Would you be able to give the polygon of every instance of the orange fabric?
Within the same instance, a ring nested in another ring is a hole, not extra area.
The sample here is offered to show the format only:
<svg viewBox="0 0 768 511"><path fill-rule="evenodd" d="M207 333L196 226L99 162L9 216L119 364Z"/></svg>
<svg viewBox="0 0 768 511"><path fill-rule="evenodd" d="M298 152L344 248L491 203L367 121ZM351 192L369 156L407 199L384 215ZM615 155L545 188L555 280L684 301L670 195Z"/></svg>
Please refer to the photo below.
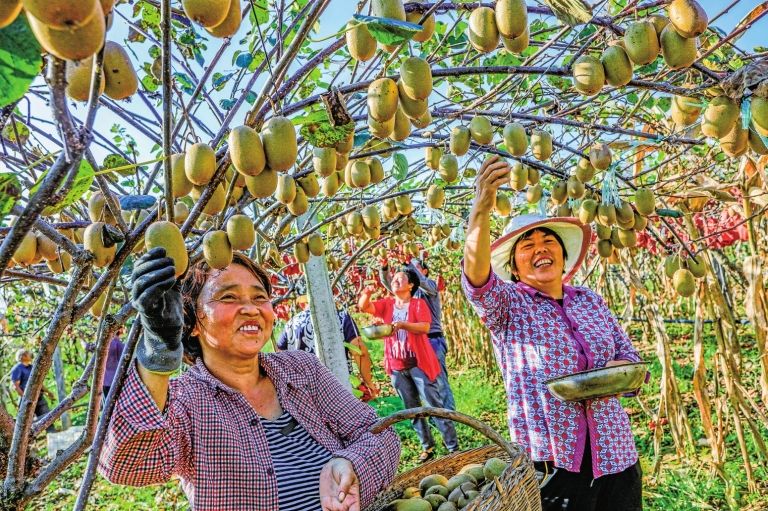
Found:
<svg viewBox="0 0 768 511"><path fill-rule="evenodd" d="M409 348L416 354L417 365L427 376L431 380L435 380L439 374L441 370L437 357L426 334L415 334L411 332L407 332ZM408 316L408 322L417 323L431 323L431 315L428 305L423 299L413 297L409 303ZM392 322L395 301L391 296L372 302L375 310L374 314L388 324ZM385 357L385 370L388 375L392 373L389 358ZM394 336L386 337L384 342L392 342Z"/></svg>

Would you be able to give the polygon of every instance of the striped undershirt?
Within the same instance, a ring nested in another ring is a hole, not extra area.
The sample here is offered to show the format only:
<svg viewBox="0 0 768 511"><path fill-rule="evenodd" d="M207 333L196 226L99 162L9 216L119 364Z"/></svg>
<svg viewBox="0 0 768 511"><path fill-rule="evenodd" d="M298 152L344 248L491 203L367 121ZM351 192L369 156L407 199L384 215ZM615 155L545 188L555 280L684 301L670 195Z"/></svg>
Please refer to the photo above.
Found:
<svg viewBox="0 0 768 511"><path fill-rule="evenodd" d="M277 419L273 421L261 418L267 439L278 486L279 507L280 511L321 511L319 492L319 476L323 467L332 457L331 453L321 445L286 411Z"/></svg>

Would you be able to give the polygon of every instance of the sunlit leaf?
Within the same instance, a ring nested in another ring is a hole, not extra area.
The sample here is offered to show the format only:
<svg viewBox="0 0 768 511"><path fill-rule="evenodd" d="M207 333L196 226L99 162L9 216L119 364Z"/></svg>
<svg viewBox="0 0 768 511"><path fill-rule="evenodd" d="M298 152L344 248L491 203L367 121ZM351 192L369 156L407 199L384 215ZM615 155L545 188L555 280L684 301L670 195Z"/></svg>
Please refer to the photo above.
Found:
<svg viewBox="0 0 768 511"><path fill-rule="evenodd" d="M383 18L356 14L352 17L358 21L365 24L373 37L380 43L387 45L397 45L408 41L423 28L420 25L413 23L387 18Z"/></svg>
<svg viewBox="0 0 768 511"><path fill-rule="evenodd" d="M0 107L3 107L20 99L27 91L32 82L41 70L42 62L39 44L32 33L25 16L20 14L14 23L0 30Z"/></svg>

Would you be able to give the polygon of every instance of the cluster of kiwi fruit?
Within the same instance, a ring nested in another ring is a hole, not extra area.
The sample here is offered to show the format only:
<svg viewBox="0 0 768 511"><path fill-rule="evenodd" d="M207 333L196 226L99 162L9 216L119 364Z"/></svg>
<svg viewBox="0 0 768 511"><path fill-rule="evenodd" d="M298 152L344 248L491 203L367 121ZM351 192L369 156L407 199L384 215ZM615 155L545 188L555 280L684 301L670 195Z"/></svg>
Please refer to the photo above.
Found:
<svg viewBox="0 0 768 511"><path fill-rule="evenodd" d="M671 280L673 287L679 296L684 297L690 297L695 293L696 287L695 279L701 279L705 277L707 272L707 265L703 255L699 254L694 257L684 257L678 254L669 254L664 260L664 272L667 278Z"/></svg>
<svg viewBox="0 0 768 511"><path fill-rule="evenodd" d="M77 101L88 101L93 65L93 56L104 47L103 71L98 94L105 94L112 99L121 100L131 97L138 89L138 81L135 70L125 49L118 43L105 40L105 34L110 27L115 0L10 0L0 3L0 29L14 22L23 10L34 35L45 52L66 61L67 96Z"/></svg>
<svg viewBox="0 0 768 511"><path fill-rule="evenodd" d="M597 95L606 83L615 87L621 87L629 83L633 75L633 66L641 66L652 63L661 54L667 66L675 70L690 67L697 58L697 37L706 30L708 23L707 13L695 0L673 0L668 6L668 17L661 15L652 15L646 19L633 22L626 27L622 38L615 41L607 47L599 58L589 54L581 55L571 65L574 86L580 93L589 96Z"/></svg>
<svg viewBox="0 0 768 511"><path fill-rule="evenodd" d="M465 508L477 498L489 486L493 485L506 469L509 464L498 458L490 458L483 464L469 464L461 468L457 474L450 478L440 474L429 475L421 480L418 487L409 487L404 490L400 498L393 501L384 509L388 511L457 511Z"/></svg>

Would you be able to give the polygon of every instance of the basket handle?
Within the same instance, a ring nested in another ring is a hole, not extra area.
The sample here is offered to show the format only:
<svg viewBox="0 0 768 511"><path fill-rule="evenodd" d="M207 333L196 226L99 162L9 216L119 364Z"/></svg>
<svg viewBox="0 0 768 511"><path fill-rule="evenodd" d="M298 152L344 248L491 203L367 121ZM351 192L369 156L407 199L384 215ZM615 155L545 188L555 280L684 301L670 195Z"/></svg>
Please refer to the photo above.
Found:
<svg viewBox="0 0 768 511"><path fill-rule="evenodd" d="M504 450L514 459L519 453L514 450L512 445L490 426L484 422L462 413L444 408L426 407L419 407L399 411L387 417L378 420L371 428L371 432L375 434L379 433L396 423L409 419L415 419L429 417L434 417L451 420L469 426L484 435Z"/></svg>

